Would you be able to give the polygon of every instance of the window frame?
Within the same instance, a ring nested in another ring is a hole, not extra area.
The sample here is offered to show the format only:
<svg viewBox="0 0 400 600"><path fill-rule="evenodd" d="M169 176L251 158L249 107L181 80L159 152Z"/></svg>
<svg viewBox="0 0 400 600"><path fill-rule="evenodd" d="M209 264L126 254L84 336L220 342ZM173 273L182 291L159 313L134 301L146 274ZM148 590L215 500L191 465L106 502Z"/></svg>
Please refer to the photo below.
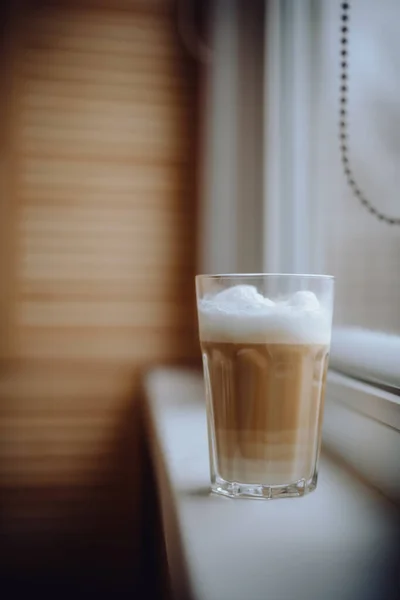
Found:
<svg viewBox="0 0 400 600"><path fill-rule="evenodd" d="M267 5L265 40L265 83L264 94L266 105L266 112L264 124L264 245L263 260L264 272L322 273L317 257L322 254L311 251L311 241L317 238L319 217L318 205L309 194L310 184L310 159L309 130L312 125L311 114L311 98L309 87L312 54L311 50L312 30L310 25L312 1L293 2L289 0L268 0ZM297 159L300 152L302 158L301 163Z"/></svg>

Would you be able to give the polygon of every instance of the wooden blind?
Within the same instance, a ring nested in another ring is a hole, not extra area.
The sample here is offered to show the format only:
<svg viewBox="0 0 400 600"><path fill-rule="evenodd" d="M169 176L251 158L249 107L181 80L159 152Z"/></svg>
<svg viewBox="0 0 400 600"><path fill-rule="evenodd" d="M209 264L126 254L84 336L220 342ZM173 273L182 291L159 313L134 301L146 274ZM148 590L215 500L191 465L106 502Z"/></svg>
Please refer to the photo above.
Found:
<svg viewBox="0 0 400 600"><path fill-rule="evenodd" d="M4 277L10 292L1 319L9 334L3 336L4 371L0 379L2 457L0 467L7 530L10 536L25 535L28 526L41 533L45 524L51 529L87 526L87 510L91 503L91 527L96 519L109 524L109 539L122 538L133 509L139 505L138 448L128 441L138 435L133 402L141 369L151 362L177 361L197 356L194 299L195 241L195 188L194 173L196 77L178 38L173 5L162 2L57 2L36 6L27 14L12 61L13 71L8 199L3 208L9 241L9 262ZM20 489L29 489L28 496L19 494Z"/></svg>

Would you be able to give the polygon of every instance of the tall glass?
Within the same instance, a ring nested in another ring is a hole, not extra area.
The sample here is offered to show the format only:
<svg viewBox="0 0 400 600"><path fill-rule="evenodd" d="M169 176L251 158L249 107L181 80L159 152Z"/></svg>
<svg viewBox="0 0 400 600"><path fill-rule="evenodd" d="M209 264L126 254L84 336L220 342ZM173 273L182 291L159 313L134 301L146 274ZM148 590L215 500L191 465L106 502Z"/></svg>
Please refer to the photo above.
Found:
<svg viewBox="0 0 400 600"><path fill-rule="evenodd" d="M300 496L315 489L317 484L324 397L331 335L334 281L331 276L317 275L258 274L200 275L196 277L197 305L206 394L212 491L228 496L268 499L277 497Z"/></svg>

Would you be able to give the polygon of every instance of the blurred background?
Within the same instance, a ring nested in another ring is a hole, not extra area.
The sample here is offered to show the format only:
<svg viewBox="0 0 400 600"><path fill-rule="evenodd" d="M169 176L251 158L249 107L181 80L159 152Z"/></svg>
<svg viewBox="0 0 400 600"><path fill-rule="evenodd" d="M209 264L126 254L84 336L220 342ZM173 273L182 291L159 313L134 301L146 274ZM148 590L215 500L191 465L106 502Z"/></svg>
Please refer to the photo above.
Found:
<svg viewBox="0 0 400 600"><path fill-rule="evenodd" d="M0 436L1 568L22 578L63 571L71 579L82 571L101 578L101 568L123 586L136 585L142 553L142 516L148 502L143 482L139 406L141 370L155 363L190 362L198 359L194 297L197 205L196 165L198 146L198 65L184 46L178 24L183 8L167 0L72 0L43 2L38 0L2 3L1 102L1 177ZM201 14L189 12L189 18L201 21Z"/></svg>
<svg viewBox="0 0 400 600"><path fill-rule="evenodd" d="M160 585L157 578L143 587L143 574L159 565L158 527L151 493L154 489L143 434L141 380L143 372L156 363L200 366L194 292L195 272L327 272L337 276L336 324L346 330L356 327L373 336L376 331L400 335L400 229L367 212L344 179L339 142L340 50L340 1L240 0L7 0L1 4L0 235L0 453L1 565L5 581L31 584L43 573L56 575L63 581L88 581L134 591ZM348 108L352 165L357 181L378 209L391 217L400 217L398 194L400 183L398 5L395 0L382 2L352 1L351 63Z"/></svg>

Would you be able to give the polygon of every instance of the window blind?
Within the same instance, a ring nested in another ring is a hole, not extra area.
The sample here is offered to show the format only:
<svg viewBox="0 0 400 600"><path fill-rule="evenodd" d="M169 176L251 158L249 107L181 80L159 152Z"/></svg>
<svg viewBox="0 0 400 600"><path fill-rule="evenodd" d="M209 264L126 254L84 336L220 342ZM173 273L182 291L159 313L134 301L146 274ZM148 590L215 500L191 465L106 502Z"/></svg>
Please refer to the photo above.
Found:
<svg viewBox="0 0 400 600"><path fill-rule="evenodd" d="M43 531L76 533L77 544L84 544L84 531L98 528L111 555L113 546L135 544L132 524L140 518L138 423L134 406L141 370L151 363L192 359L198 356L194 299L196 201L194 167L196 136L196 73L178 38L173 2L39 2L19 16L12 38L7 70L12 69L8 105L10 124L3 164L7 193L3 198L1 226L8 259L2 262L2 278L8 294L2 304L2 368L0 376L1 446L0 475L3 514L10 539L26 539L29 532L40 546Z"/></svg>

